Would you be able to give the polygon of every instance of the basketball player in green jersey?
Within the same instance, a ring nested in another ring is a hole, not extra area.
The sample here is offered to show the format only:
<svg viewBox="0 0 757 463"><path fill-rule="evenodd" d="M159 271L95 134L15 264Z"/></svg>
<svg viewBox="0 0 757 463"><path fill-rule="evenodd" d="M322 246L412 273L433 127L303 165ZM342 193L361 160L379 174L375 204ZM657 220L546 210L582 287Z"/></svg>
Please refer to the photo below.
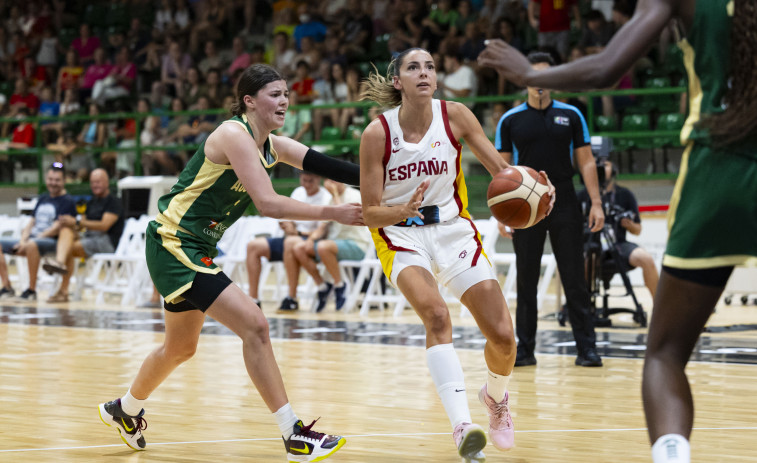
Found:
<svg viewBox="0 0 757 463"><path fill-rule="evenodd" d="M684 369L701 332L714 308L735 265L754 265L757 261L757 138L757 41L753 38L757 25L757 2L753 0L640 0L632 19L618 31L603 52L538 72L532 71L525 57L501 41L491 41L479 57L479 64L495 68L506 78L518 84L555 89L572 90L610 87L649 49L672 18L684 32L680 43L688 76L690 110L681 137L686 146L678 179L671 201L668 221L670 233L650 324L644 369L642 391L654 462L688 463L690 459L688 439L692 430L694 407L690 388Z"/></svg>
<svg viewBox="0 0 757 463"><path fill-rule="evenodd" d="M130 388L124 397L99 405L101 420L118 430L124 442L135 450L144 450L146 443L141 431L145 428L143 403L176 367L194 355L206 315L222 323L242 339L244 360L249 376L280 427L289 462L320 461L337 451L345 442L345 438L316 432L297 418L288 401L281 375L273 353L266 319L258 306L216 266L212 259L217 255L216 245L226 229L238 219L252 201L262 214L273 218L296 220L332 220L349 225L363 225L360 203L335 206L313 206L276 194L266 170L280 161L346 183L359 183L359 168L354 164L333 160L293 140L270 134L283 125L289 102L287 84L277 71L267 65L252 65L243 72L237 88L237 100L232 108L234 116L214 130L188 163L170 192L159 200L159 214L148 226L146 237L146 256L149 271L155 285L165 300L165 339L163 344L147 356Z"/></svg>

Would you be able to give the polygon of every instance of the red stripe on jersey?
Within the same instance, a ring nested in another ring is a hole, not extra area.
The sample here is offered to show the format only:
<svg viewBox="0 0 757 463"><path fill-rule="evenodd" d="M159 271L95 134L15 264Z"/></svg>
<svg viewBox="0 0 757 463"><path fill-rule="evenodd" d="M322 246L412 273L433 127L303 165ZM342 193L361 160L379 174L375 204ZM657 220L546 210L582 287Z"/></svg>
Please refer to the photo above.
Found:
<svg viewBox="0 0 757 463"><path fill-rule="evenodd" d="M457 154L455 163L456 167L456 175L454 183L453 181L454 189L453 196L458 208L458 214L462 212L463 208L462 201L459 194L457 178L459 177L461 168L461 159L462 145L454 137L449 122L445 100L440 100L442 117L446 133L453 147L457 150Z"/></svg>
<svg viewBox="0 0 757 463"><path fill-rule="evenodd" d="M474 223L470 218L462 217L469 222L472 227L474 231L474 239L477 245L477 248L473 258L471 266L475 266L480 255L482 251L482 244L479 238L479 235Z"/></svg>
<svg viewBox="0 0 757 463"><path fill-rule="evenodd" d="M446 104L446 100L440 100L441 106L442 117L445 129L449 139L455 149L459 151L461 150L462 146L456 138L455 138L450 126L449 121Z"/></svg>
<svg viewBox="0 0 757 463"><path fill-rule="evenodd" d="M386 167L388 164L391 152L390 130L385 116L382 114L378 116L381 123L385 133L385 152L383 157L384 177L384 185L386 182Z"/></svg>
<svg viewBox="0 0 757 463"><path fill-rule="evenodd" d="M393 251L411 251L413 250L409 249L394 245L389 238L385 233L383 229L384 228L378 228L378 232L379 234L386 243L389 249Z"/></svg>

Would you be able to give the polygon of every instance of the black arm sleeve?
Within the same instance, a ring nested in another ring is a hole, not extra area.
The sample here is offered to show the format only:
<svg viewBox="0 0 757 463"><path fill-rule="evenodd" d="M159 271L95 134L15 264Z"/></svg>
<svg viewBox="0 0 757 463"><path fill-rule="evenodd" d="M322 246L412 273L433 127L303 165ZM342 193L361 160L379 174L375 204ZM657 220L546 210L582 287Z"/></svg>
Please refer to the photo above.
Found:
<svg viewBox="0 0 757 463"><path fill-rule="evenodd" d="M312 149L309 149L303 159L303 170L313 173L326 178L350 185L359 186L360 180L360 171L359 166L360 165L332 158Z"/></svg>

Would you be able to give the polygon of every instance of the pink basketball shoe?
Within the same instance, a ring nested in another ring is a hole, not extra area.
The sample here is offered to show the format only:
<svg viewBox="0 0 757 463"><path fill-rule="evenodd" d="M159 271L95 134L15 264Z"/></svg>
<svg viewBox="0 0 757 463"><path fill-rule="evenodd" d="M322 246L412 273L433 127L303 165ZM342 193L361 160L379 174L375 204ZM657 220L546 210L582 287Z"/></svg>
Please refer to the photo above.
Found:
<svg viewBox="0 0 757 463"><path fill-rule="evenodd" d="M475 460L486 445L487 441L485 432L481 426L471 423L463 422L455 427L453 434L453 438L458 449L458 454L467 461Z"/></svg>
<svg viewBox="0 0 757 463"><path fill-rule="evenodd" d="M487 393L486 383L481 389L479 393L479 401L486 406L489 417L489 436L494 446L500 450L508 450L514 447L514 431L513 422L509 411L508 402L509 396L507 392L502 402L496 403Z"/></svg>

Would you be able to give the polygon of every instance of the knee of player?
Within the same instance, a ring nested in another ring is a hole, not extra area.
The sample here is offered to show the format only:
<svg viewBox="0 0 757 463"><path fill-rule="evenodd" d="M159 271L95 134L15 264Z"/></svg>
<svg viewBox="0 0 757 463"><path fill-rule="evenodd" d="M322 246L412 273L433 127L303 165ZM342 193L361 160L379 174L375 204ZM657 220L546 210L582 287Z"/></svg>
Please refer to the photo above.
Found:
<svg viewBox="0 0 757 463"><path fill-rule="evenodd" d="M253 313L243 321L243 325L239 334L243 342L247 345L255 345L269 342L269 326L267 320L262 314L262 312L258 310Z"/></svg>
<svg viewBox="0 0 757 463"><path fill-rule="evenodd" d="M435 333L441 333L445 331L451 331L451 321L448 308L444 303L434 302L430 302L425 304L417 310L424 322L428 331Z"/></svg>
<svg viewBox="0 0 757 463"><path fill-rule="evenodd" d="M169 342L164 345L164 352L166 357L176 363L182 363L193 357L197 348L197 342L185 341L179 342Z"/></svg>

